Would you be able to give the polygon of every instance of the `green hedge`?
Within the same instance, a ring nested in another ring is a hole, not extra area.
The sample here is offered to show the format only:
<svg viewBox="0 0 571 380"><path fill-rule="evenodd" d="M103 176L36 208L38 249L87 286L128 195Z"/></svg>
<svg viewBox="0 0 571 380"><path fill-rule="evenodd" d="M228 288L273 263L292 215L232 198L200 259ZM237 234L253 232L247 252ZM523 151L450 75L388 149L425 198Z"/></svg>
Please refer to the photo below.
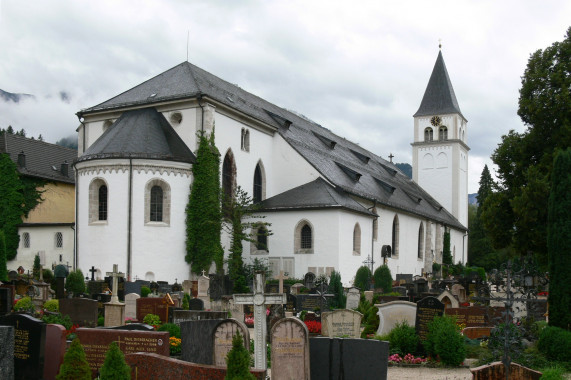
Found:
<svg viewBox="0 0 571 380"><path fill-rule="evenodd" d="M541 332L538 344L538 349L545 354L548 359L562 362L571 361L571 332L557 327L547 326Z"/></svg>

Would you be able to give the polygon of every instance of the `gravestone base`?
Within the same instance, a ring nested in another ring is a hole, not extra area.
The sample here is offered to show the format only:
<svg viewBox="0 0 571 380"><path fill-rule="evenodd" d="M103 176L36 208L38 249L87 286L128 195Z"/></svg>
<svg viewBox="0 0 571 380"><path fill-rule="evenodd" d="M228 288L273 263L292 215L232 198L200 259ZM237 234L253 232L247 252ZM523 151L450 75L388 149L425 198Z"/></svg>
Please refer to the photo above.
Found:
<svg viewBox="0 0 571 380"><path fill-rule="evenodd" d="M0 348L0 379L14 379L14 332L15 328L12 326L0 326L0 340L2 344Z"/></svg>
<svg viewBox="0 0 571 380"><path fill-rule="evenodd" d="M105 303L105 311L104 326L106 327L121 326L125 324L125 304L119 303Z"/></svg>

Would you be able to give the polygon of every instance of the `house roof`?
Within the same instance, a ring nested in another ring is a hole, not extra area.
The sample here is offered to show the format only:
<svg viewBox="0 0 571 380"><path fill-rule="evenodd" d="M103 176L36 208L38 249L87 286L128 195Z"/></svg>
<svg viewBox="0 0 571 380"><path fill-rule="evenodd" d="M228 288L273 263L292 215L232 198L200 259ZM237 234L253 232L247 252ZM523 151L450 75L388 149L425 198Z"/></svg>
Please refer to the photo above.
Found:
<svg viewBox="0 0 571 380"><path fill-rule="evenodd" d="M183 62L169 70L115 97L97 105L79 112L79 116L89 113L135 106L146 106L167 100L188 99L199 97L208 97L258 120L273 128L328 181L333 185L340 194L349 194L368 199L378 204L421 216L463 230L467 229L415 182L407 177L393 164L352 142L340 137L318 124L300 115L277 106L205 71L187 62ZM441 67L439 61L446 72L440 53L435 66ZM284 204L293 204L284 201L290 197L286 194L282 200ZM448 74L446 78L449 84Z"/></svg>
<svg viewBox="0 0 571 380"><path fill-rule="evenodd" d="M69 148L21 136L4 133L0 135L0 152L8 154L12 160L17 165L19 173L26 176L38 178L50 181L69 183L75 183L74 172L71 164L77 157L77 151ZM25 166L19 166L18 156L22 151L25 156ZM69 165L67 175L63 175L62 166L66 161Z"/></svg>
<svg viewBox="0 0 571 380"><path fill-rule="evenodd" d="M133 110L125 112L106 130L100 138L87 149L83 155L78 158L78 162L95 159L110 158L139 158L168 160L192 163L197 159L161 113L152 107Z"/></svg>
<svg viewBox="0 0 571 380"><path fill-rule="evenodd" d="M457 99L444 62L442 52L440 51L437 58L420 106L418 110L413 116L424 116L457 113L463 116L460 110Z"/></svg>

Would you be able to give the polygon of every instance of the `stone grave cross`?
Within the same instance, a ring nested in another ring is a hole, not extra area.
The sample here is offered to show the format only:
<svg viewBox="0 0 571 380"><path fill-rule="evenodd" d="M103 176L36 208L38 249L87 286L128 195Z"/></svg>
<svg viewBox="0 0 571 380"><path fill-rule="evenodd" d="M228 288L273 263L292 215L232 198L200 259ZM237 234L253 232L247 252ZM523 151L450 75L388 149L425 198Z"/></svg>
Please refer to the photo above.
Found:
<svg viewBox="0 0 571 380"><path fill-rule="evenodd" d="M110 303L114 304L118 304L119 303L118 294L118 278L120 277L124 277L124 273L122 273L118 272L118 266L117 264L113 264L113 272L106 272L106 275L112 277L112 295Z"/></svg>
<svg viewBox="0 0 571 380"><path fill-rule="evenodd" d="M279 280L279 293L284 293L283 288L283 280L288 279L289 279L288 275L282 270L279 275L279 276L275 277Z"/></svg>
<svg viewBox="0 0 571 380"><path fill-rule="evenodd" d="M254 304L254 329L255 343L254 347L255 365L255 369L267 369L266 343L267 335L266 310L266 305L275 304L284 304L288 301L286 295L282 293L264 293L264 277L262 273L256 273L254 283L254 294L234 294L233 297L235 304Z"/></svg>

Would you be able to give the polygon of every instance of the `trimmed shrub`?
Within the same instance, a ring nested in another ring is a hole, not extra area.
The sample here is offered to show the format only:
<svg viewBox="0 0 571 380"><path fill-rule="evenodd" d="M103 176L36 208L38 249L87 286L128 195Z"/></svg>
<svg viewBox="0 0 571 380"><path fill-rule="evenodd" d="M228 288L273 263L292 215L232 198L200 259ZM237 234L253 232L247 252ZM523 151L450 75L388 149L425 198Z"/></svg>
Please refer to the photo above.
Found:
<svg viewBox="0 0 571 380"><path fill-rule="evenodd" d="M439 358L445 365L454 366L460 365L464 360L466 354L464 344L464 339L459 330L454 317L444 315L441 317L435 317L429 325L429 329L426 341L422 342L428 354L434 358Z"/></svg>
<svg viewBox="0 0 571 380"><path fill-rule="evenodd" d="M59 310L59 302L57 299L53 299L45 302L43 306L44 310L46 310L50 312L58 312Z"/></svg>
<svg viewBox="0 0 571 380"><path fill-rule="evenodd" d="M232 343L232 348L228 353L226 358L227 368L227 372L225 380L255 380L255 376L250 373L250 354L244 346L242 335L238 333L233 336Z"/></svg>
<svg viewBox="0 0 571 380"><path fill-rule="evenodd" d="M24 297L19 300L16 303L13 308L16 311L21 311L34 312L35 308L32 301L30 297Z"/></svg>
<svg viewBox="0 0 571 380"><path fill-rule="evenodd" d="M131 370L130 366L126 364L125 360L124 355L120 350L116 342L112 342L106 354L105 360L100 370L100 380L131 380Z"/></svg>
<svg viewBox="0 0 571 380"><path fill-rule="evenodd" d="M57 380L91 380L92 376L92 372L86 359L84 350L80 343L79 338L75 338L72 342L64 357L64 361L60 367L59 373L56 377Z"/></svg>
<svg viewBox="0 0 571 380"><path fill-rule="evenodd" d="M376 289L382 288L384 293L389 293L392 289L392 285L393 279L390 270L387 265L382 265L375 270L374 275L374 281Z"/></svg>
<svg viewBox="0 0 571 380"><path fill-rule="evenodd" d="M189 310L190 295L187 293L185 293L183 297L183 299L182 306L183 310Z"/></svg>
<svg viewBox="0 0 571 380"><path fill-rule="evenodd" d="M152 314L148 314L143 318L143 322L146 324L156 326L161 324L160 318L158 315Z"/></svg>
<svg viewBox="0 0 571 380"><path fill-rule="evenodd" d="M548 359L562 362L571 361L571 332L560 328L559 327L547 326L541 332L538 344L538 349L545 354Z"/></svg>
<svg viewBox="0 0 571 380"><path fill-rule="evenodd" d="M363 312L363 320L365 326L361 334L361 338L366 338L372 335L376 334L380 322L378 314L378 308L372 305L365 300L362 304L366 307L366 311Z"/></svg>
<svg viewBox="0 0 571 380"><path fill-rule="evenodd" d="M333 271L330 277L329 288L329 292L335 295L330 301L330 308L344 308L346 304L346 297L344 294L344 289L341 280L341 276L339 272Z"/></svg>
<svg viewBox="0 0 571 380"><path fill-rule="evenodd" d="M419 341L418 335L416 333L415 327L410 326L406 320L399 323L398 322L388 335L388 339L390 343L390 353L392 354L397 353L401 355L405 355L411 353L416 353Z"/></svg>
<svg viewBox="0 0 571 380"><path fill-rule="evenodd" d="M74 297L77 297L85 292L85 283L83 274L81 270L77 269L69 274L66 280L65 289L69 292L73 293Z"/></svg>
<svg viewBox="0 0 571 380"><path fill-rule="evenodd" d="M172 337L181 338L181 330L179 326L173 323L165 323L158 328L157 331L165 331L169 332L169 336Z"/></svg>
<svg viewBox="0 0 571 380"><path fill-rule="evenodd" d="M354 285L355 286L364 291L365 290L369 290L371 281L372 274L368 266L362 266L357 270L355 278Z"/></svg>
<svg viewBox="0 0 571 380"><path fill-rule="evenodd" d="M47 324L58 324L63 326L67 329L65 330L69 330L71 329L73 325L71 319L69 315L65 315L65 316L59 313L55 313L57 314L44 314L41 320Z"/></svg>

